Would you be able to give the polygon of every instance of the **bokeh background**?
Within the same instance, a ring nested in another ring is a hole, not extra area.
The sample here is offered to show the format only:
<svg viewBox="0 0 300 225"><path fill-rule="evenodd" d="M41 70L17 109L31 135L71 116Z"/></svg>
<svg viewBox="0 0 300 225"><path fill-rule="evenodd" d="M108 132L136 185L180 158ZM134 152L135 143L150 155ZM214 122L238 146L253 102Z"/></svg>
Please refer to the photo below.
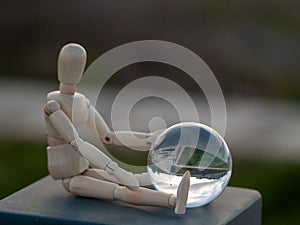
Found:
<svg viewBox="0 0 300 225"><path fill-rule="evenodd" d="M283 1L279 0L207 1L188 0L184 1L164 0L142 1L138 0L117 2L93 0L79 1L41 1L1 0L0 7L1 49L0 56L0 199L31 183L47 174L46 157L46 140L43 119L43 110L46 93L57 88L56 65L58 52L63 45L70 42L80 43L88 50L88 65L105 52L127 42L142 40L164 40L179 44L198 54L208 65L216 76L223 90L227 106L228 125L225 137L232 152L234 163L234 170L230 185L258 189L263 197L263 224L295 224L300 218L300 181L300 115L300 13L300 2L296 0ZM200 110L206 108L201 115L204 122L209 124L209 113L203 94L186 74L171 66L148 62L129 66L119 71L110 79L101 92L101 99L97 107L111 126L110 110L114 97L125 85L138 78L151 75L163 76L178 83L190 94ZM146 99L139 102L132 110L130 125L134 130L148 131L147 124L152 117L161 116L169 126L179 121L176 112L167 102L160 99ZM121 154L120 158L132 163L145 164L145 158L142 154L136 158ZM117 157L120 149L112 149L112 154ZM91 85L91 89L98 89Z"/></svg>

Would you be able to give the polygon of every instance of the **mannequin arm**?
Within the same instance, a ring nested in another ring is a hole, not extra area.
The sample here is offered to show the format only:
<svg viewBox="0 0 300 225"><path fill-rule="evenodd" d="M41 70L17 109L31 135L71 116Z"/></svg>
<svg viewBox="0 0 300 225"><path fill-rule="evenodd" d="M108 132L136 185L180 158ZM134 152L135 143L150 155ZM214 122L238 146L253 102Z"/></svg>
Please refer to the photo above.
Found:
<svg viewBox="0 0 300 225"><path fill-rule="evenodd" d="M97 168L105 170L108 173L116 178L122 184L133 190L137 189L139 185L136 179L133 174L126 171L121 168L114 162L102 152L97 148L89 143L82 140L79 136L77 131L72 123L65 113L61 109L59 103L54 101L47 102L45 111L48 115L51 122L61 136L67 143L71 144L74 148L78 150L83 157L91 164Z"/></svg>
<svg viewBox="0 0 300 225"><path fill-rule="evenodd" d="M88 118L87 123L90 128L99 138L99 139L105 143L110 142L108 135L112 132L108 126L105 121L96 109L91 105L89 105L88 112Z"/></svg>
<svg viewBox="0 0 300 225"><path fill-rule="evenodd" d="M163 129L156 131L152 133L132 132L133 131L117 131L113 133L110 134L110 139L112 140L112 144L118 146L125 146L140 151L148 151L152 144L156 139L158 135L164 131Z"/></svg>
<svg viewBox="0 0 300 225"><path fill-rule="evenodd" d="M135 132L129 131L117 131L115 132L111 131L102 117L93 106L89 105L89 111L88 124L92 131L97 134L101 141L107 144L111 144L117 146L123 146L134 149L140 151L148 151L150 147L160 133L164 131L164 129L158 130L152 133Z"/></svg>

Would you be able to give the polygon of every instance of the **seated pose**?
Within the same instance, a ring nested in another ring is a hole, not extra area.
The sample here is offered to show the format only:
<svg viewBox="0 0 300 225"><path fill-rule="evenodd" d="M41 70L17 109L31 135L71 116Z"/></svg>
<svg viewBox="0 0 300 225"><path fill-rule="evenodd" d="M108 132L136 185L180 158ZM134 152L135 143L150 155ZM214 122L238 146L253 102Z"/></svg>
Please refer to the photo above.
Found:
<svg viewBox="0 0 300 225"><path fill-rule="evenodd" d="M189 187L190 174L188 170L184 175L177 191L177 196L170 194L149 189L143 187L149 178L147 174L133 174L121 168L100 150L94 146L80 138L78 132L81 125L86 124L95 132L103 143L124 146L117 137L127 140L133 146L142 146L148 149L159 133L156 132L147 134L138 132L114 132L110 130L102 117L89 102L85 96L77 92L76 89L84 70L86 61L86 53L83 47L77 44L68 44L62 48L59 55L58 62L58 78L60 82L59 90L51 92L47 95L47 102L45 108L45 117L48 146L47 151L49 172L53 179L61 179L66 190L73 194L78 196L89 197L107 200L120 200L131 204L167 207L174 207L177 214L184 214L186 209L186 204ZM136 140L131 140L132 134L138 138L138 144ZM89 168L91 164L94 168Z"/></svg>

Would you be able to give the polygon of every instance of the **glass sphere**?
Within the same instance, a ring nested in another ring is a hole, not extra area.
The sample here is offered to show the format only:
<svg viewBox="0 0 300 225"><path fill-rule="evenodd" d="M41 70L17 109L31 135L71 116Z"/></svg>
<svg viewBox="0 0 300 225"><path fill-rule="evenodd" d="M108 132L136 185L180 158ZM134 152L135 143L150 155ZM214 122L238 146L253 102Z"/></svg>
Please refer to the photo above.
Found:
<svg viewBox="0 0 300 225"><path fill-rule="evenodd" d="M189 170L191 174L190 183L190 188L187 203L187 207L198 207L209 203L219 196L228 183L231 175L232 163L230 152L224 140L218 133L208 126L198 123L180 123L169 128L159 135L149 151L147 169L151 179L152 183L157 190L176 195L178 186L185 171Z"/></svg>

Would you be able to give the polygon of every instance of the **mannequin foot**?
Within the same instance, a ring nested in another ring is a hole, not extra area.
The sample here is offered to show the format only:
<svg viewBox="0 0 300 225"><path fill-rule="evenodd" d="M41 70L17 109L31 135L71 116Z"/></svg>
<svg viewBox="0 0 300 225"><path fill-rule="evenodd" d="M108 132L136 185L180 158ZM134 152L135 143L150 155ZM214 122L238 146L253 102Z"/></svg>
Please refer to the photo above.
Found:
<svg viewBox="0 0 300 225"><path fill-rule="evenodd" d="M175 209L175 213L178 214L185 214L188 195L190 184L190 171L187 170L184 174L180 183L177 190L177 196Z"/></svg>

